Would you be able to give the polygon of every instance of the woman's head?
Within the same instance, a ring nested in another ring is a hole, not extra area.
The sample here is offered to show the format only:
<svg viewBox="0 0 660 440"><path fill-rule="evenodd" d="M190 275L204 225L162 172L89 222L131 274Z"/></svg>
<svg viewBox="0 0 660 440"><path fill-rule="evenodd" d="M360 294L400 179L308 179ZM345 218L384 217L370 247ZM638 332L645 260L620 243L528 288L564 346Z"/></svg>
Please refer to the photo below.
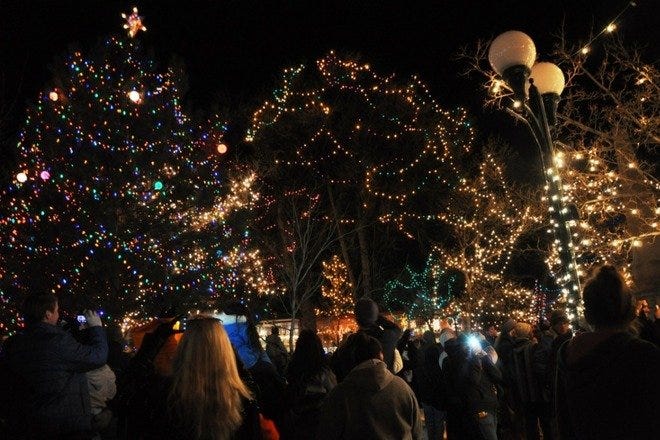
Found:
<svg viewBox="0 0 660 440"><path fill-rule="evenodd" d="M605 265L596 269L593 275L585 284L583 291L583 296L585 311L585 317L588 323L597 328L616 328L625 327L633 320L634 310L632 296L619 272L612 265Z"/></svg>
<svg viewBox="0 0 660 440"><path fill-rule="evenodd" d="M300 331L289 367L288 376L293 379L304 374L313 374L319 371L327 364L321 340L315 332L311 330L306 329Z"/></svg>
<svg viewBox="0 0 660 440"><path fill-rule="evenodd" d="M242 422L242 399L251 398L251 394L239 376L233 349L223 326L217 319L200 316L189 320L184 334L179 344L173 364L173 381L169 399L173 412L186 426L190 427L194 439L210 432L218 433L215 438L229 438Z"/></svg>
<svg viewBox="0 0 660 440"><path fill-rule="evenodd" d="M523 322L517 322L514 327L514 336L518 338L529 339L532 337L533 328L530 324Z"/></svg>

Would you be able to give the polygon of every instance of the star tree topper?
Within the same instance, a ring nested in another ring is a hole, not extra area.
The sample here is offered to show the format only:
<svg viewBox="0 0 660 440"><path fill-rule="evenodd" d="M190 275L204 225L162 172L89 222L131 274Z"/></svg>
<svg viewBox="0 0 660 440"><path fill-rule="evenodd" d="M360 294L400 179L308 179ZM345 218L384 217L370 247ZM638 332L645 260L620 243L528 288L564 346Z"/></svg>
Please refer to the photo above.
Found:
<svg viewBox="0 0 660 440"><path fill-rule="evenodd" d="M138 8L134 6L130 15L123 13L120 15L127 21L123 26L123 28L128 30L128 35L132 38L140 31L146 31L147 29L142 22L143 17L138 15Z"/></svg>

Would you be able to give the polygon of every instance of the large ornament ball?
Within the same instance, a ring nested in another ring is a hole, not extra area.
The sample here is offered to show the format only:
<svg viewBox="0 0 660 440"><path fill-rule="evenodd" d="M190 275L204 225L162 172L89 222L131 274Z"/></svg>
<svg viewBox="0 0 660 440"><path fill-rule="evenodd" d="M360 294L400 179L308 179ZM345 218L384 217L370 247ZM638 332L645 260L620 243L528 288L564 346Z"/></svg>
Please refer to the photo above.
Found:
<svg viewBox="0 0 660 440"><path fill-rule="evenodd" d="M228 151L228 147L223 143L219 143L217 147L217 149L218 153L223 154L224 154Z"/></svg>
<svg viewBox="0 0 660 440"><path fill-rule="evenodd" d="M129 99L134 103L139 103L141 99L141 96L139 92L134 90L133 90L128 93L128 95Z"/></svg>
<svg viewBox="0 0 660 440"><path fill-rule="evenodd" d="M58 93L55 91L51 91L49 94L49 99L54 102L58 101L59 97Z"/></svg>
<svg viewBox="0 0 660 440"><path fill-rule="evenodd" d="M47 171L45 170L40 173L41 180L47 181L50 177L50 173Z"/></svg>
<svg viewBox="0 0 660 440"><path fill-rule="evenodd" d="M19 183L23 183L27 181L27 174L23 172L19 172L16 176L16 178Z"/></svg>

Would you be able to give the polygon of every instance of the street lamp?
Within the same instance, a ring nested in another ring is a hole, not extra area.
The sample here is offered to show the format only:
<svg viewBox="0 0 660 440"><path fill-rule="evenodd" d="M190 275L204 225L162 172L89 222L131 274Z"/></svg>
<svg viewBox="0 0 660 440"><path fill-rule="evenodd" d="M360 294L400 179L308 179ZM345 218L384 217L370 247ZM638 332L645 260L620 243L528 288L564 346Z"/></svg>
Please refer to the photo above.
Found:
<svg viewBox="0 0 660 440"><path fill-rule="evenodd" d="M563 272L558 278L566 304L566 311L570 321L576 325L582 312L578 266L575 257L571 227L575 223L576 213L566 205L561 179L555 161L554 144L550 128L555 126L557 105L564 86L564 76L561 70L554 64L546 62L536 62L536 48L530 37L520 31L508 31L496 37L489 48L488 59L493 69L507 84L514 94L514 111L509 109L509 113L523 122L529 129L541 154L554 238L554 244L558 252Z"/></svg>

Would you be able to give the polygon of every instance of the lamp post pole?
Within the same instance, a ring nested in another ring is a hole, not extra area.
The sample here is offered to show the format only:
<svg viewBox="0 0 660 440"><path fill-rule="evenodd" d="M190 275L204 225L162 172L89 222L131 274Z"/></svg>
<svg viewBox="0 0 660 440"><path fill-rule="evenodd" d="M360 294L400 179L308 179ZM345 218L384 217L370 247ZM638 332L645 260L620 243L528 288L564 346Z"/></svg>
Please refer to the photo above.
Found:
<svg viewBox="0 0 660 440"><path fill-rule="evenodd" d="M533 41L524 33L517 31L508 31L496 38L491 45L489 51L489 60L493 68L504 80L514 93L514 110L508 109L509 113L527 126L540 152L544 176L546 183L545 188L548 199L552 230L554 237L553 245L557 253L561 272L557 277L566 305L566 313L573 325L577 326L582 310L580 291L579 269L575 257L571 228L578 214L567 206L557 162L551 130L556 121L556 110L560 95L564 87L564 76L560 69L552 63L541 62L534 64L536 59L536 51Z"/></svg>

